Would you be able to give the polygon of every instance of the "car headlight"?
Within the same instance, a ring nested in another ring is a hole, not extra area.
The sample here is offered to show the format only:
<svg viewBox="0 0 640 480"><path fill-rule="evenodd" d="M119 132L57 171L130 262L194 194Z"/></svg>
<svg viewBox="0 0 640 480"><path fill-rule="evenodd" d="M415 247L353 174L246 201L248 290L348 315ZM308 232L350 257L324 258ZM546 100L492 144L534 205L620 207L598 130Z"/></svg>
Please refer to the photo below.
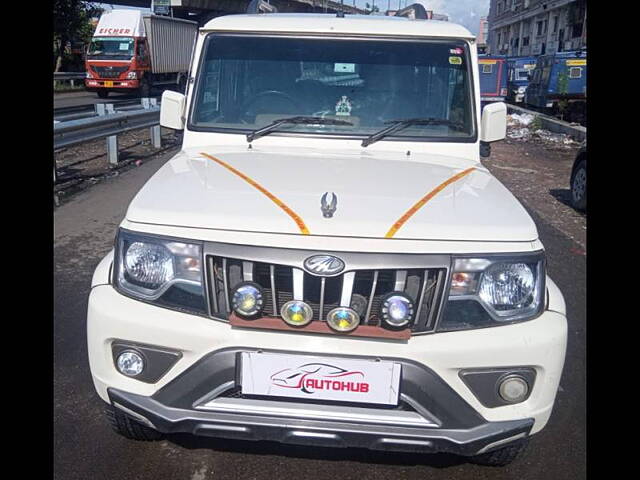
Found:
<svg viewBox="0 0 640 480"><path fill-rule="evenodd" d="M137 79L137 72L135 71L129 71L127 74L126 79Z"/></svg>
<svg viewBox="0 0 640 480"><path fill-rule="evenodd" d="M542 311L545 285L545 271L544 256L541 251L530 254L516 255L500 255L471 258L455 258L450 284L449 297L438 330L457 330L499 325L532 319Z"/></svg>
<svg viewBox="0 0 640 480"><path fill-rule="evenodd" d="M136 298L171 308L182 309L197 313L206 313L206 303L204 293L202 267L202 243L166 238L120 230L117 239L114 280L116 288L123 293Z"/></svg>
<svg viewBox="0 0 640 480"><path fill-rule="evenodd" d="M86 72L85 78L90 79L94 78L92 74L88 69Z"/></svg>

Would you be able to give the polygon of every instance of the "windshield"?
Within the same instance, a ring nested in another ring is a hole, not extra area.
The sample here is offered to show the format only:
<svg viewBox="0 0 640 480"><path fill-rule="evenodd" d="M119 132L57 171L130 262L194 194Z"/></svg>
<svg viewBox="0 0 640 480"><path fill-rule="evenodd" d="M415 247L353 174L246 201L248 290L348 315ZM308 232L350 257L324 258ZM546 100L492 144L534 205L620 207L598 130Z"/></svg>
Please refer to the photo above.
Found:
<svg viewBox="0 0 640 480"><path fill-rule="evenodd" d="M115 60L128 60L134 55L134 39L131 37L96 37L91 40L88 52L88 58L91 59L107 58Z"/></svg>
<svg viewBox="0 0 640 480"><path fill-rule="evenodd" d="M345 120L351 124L337 124L289 123L278 126L276 132L331 135L368 136L388 126L387 122L412 118L433 118L447 120L463 126L458 129L446 124L414 124L395 133L389 138L408 138L451 141L474 141L475 123L471 106L469 54L464 41L412 41L329 38L304 38L222 35L212 35L207 38L202 56L189 127L201 131L217 131L250 132L287 117L308 116Z"/></svg>

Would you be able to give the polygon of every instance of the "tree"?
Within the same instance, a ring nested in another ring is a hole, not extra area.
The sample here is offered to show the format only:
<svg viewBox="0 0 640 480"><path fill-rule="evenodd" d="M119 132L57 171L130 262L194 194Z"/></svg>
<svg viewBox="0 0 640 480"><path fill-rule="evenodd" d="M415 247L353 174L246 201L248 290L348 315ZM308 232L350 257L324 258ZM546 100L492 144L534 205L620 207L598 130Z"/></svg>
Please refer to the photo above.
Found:
<svg viewBox="0 0 640 480"><path fill-rule="evenodd" d="M93 29L89 22L91 18L100 14L104 10L89 2L78 0L54 0L53 4L54 16L54 46L55 64L54 71L60 71L64 64L65 50L70 41L81 41L85 43L89 41L93 33Z"/></svg>

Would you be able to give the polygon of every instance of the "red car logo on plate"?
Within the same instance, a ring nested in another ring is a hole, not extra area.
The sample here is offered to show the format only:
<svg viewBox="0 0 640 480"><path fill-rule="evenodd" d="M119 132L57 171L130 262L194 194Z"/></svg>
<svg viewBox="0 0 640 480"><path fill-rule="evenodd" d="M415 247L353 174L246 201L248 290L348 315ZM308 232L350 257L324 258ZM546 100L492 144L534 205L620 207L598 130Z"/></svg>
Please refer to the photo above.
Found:
<svg viewBox="0 0 640 480"><path fill-rule="evenodd" d="M337 366L321 363L310 363L293 368L289 368L281 370L270 376L273 385L285 388L289 388L300 389L303 393L312 394L319 390L341 391L367 393L369 392L369 383L364 381L365 374L360 371L349 371Z"/></svg>

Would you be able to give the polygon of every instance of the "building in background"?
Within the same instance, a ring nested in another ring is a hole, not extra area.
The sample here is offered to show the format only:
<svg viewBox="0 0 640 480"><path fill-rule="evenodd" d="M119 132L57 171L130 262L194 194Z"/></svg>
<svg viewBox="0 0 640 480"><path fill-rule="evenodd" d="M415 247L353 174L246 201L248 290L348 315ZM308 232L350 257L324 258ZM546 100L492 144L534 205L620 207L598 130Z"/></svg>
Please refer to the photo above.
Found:
<svg viewBox="0 0 640 480"><path fill-rule="evenodd" d="M488 20L489 26L488 52L492 54L515 56L548 54L562 51L575 50L586 48L586 0L491 0Z"/></svg>
<svg viewBox="0 0 640 480"><path fill-rule="evenodd" d="M483 54L487 52L487 45L488 41L489 27L487 17L481 17L480 19L477 40L478 53Z"/></svg>

